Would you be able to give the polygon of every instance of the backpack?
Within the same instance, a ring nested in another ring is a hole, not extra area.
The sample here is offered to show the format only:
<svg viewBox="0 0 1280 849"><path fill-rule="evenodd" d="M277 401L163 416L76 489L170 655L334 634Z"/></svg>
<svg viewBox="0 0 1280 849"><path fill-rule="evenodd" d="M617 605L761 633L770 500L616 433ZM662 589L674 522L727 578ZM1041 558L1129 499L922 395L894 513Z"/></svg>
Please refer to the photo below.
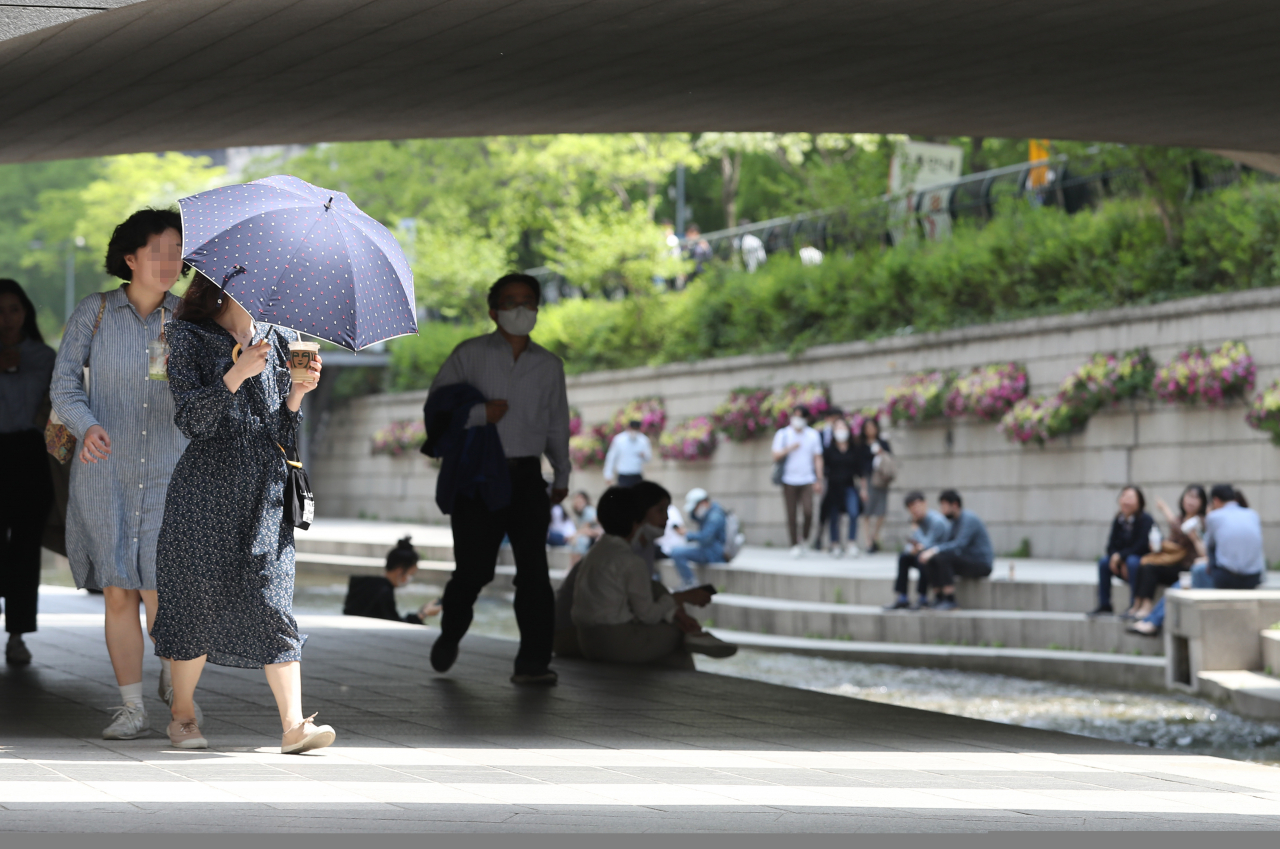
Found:
<svg viewBox="0 0 1280 849"><path fill-rule="evenodd" d="M730 562L741 549L745 542L745 536L741 531L741 522L732 510L727 510L725 520L725 542L723 548L723 558L726 563Z"/></svg>

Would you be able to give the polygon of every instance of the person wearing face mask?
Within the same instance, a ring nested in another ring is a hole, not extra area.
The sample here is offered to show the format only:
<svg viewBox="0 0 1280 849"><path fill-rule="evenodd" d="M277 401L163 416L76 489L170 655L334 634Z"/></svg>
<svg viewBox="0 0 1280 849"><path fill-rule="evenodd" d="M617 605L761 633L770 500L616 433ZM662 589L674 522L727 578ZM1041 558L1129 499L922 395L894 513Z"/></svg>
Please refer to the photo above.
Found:
<svg viewBox="0 0 1280 849"><path fill-rule="evenodd" d="M830 554L834 557L843 556L851 551L855 557L859 553L856 543L858 517L860 509L859 480L861 473L861 462L848 423L841 418L832 423L830 443L824 449L822 467L826 477L826 493L823 499L820 516L825 516L830 525ZM849 516L848 544L840 545L840 518L842 514Z"/></svg>
<svg viewBox="0 0 1280 849"><path fill-rule="evenodd" d="M685 511L699 526L698 530L684 532L685 545L675 546L669 553L674 565L682 580L682 588L692 588L697 582L691 563L707 564L723 562L726 540L727 514L721 505L713 501L705 488L695 488L686 495Z"/></svg>
<svg viewBox="0 0 1280 849"><path fill-rule="evenodd" d="M550 583L546 543L552 505L561 503L567 495L570 471L568 406L563 361L530 339L537 318L541 289L536 279L526 274L508 274L495 282L488 293L489 316L498 325L492 333L464 341L447 358L431 386L431 391L467 383L487 400L470 407L466 428L495 427L510 479L510 503L495 509L472 493L458 492L450 512L456 567L442 597L441 633L431 650L431 663L436 672L447 672L457 658L459 644L471 624L474 604L482 588L493 579L500 545L505 535L511 540L517 574L514 607L521 638L511 682L519 685L554 686L557 675L550 667L555 627L555 597ZM541 458L545 454L555 475L549 491L541 470Z"/></svg>
<svg viewBox="0 0 1280 849"><path fill-rule="evenodd" d="M642 481L631 488L637 507L643 517L641 525L631 539L632 550L644 560L652 580L658 584L654 593L667 591L661 585L656 570L656 561L661 553L656 542L665 534L671 499L670 493L663 486L651 481ZM557 657L584 657L571 616L576 582L582 557L578 557L556 591L556 619L554 643L554 652ZM593 523L600 532L592 539L597 541L604 532L598 522L598 514L595 508L590 508ZM589 553L589 547L583 554Z"/></svg>
<svg viewBox="0 0 1280 849"><path fill-rule="evenodd" d="M650 578L650 568L634 548L642 528L648 521L641 499L631 488L612 487L601 497L596 512L605 533L578 566L571 615L582 654L592 660L630 664L659 664L692 670L691 651L714 657L728 657L738 648L707 633L684 609L685 604L703 606L710 602L710 594L702 588L671 593Z"/></svg>
<svg viewBox="0 0 1280 849"><path fill-rule="evenodd" d="M105 739L134 739L151 733L142 696L144 637L139 621L139 605L144 607L149 631L157 612L156 559L166 496L174 469L189 441L175 425L175 402L167 376L167 360L159 360L160 372L152 372L149 351L154 344L167 349L164 327L180 303L171 291L183 272L181 218L177 211L145 209L136 212L114 229L106 252L105 269L125 282L113 291L89 295L73 310L60 344L50 391L51 408L79 442L71 463L66 530L68 559L77 587L103 590L105 606L105 640L122 701L111 724L102 732ZM158 694L171 706L173 701L171 663L163 658Z"/></svg>
<svg viewBox="0 0 1280 849"><path fill-rule="evenodd" d="M776 432L772 446L773 462L783 464L781 480L787 526L792 556L798 558L804 555L803 541L809 538L813 520L813 497L822 492L823 464L823 449L821 437L814 429L808 426L809 414L807 408L800 406L793 409L789 425ZM798 508L803 513L803 532L799 528L796 514Z"/></svg>

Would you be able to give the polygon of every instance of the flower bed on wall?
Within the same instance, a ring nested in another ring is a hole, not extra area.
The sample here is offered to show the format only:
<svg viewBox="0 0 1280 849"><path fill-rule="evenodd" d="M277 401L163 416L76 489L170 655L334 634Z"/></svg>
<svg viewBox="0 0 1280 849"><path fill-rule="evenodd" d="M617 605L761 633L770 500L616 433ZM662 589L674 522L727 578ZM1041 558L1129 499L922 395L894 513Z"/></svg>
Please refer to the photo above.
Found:
<svg viewBox="0 0 1280 849"><path fill-rule="evenodd" d="M1226 342L1215 351L1209 352L1198 346L1183 351L1155 373L1153 388L1158 398L1165 401L1190 405L1203 404L1217 406L1232 400L1245 398L1253 389L1256 375L1254 362L1245 343L1233 340Z"/></svg>
<svg viewBox="0 0 1280 849"><path fill-rule="evenodd" d="M701 416L684 421L662 434L659 441L660 455L665 459L684 461L690 461L710 458L714 454L717 441L716 426L710 417Z"/></svg>
<svg viewBox="0 0 1280 849"><path fill-rule="evenodd" d="M607 450L609 437L605 433L604 426L598 425L586 432L571 436L569 442L570 457L573 465L580 469L585 469L603 465Z"/></svg>
<svg viewBox="0 0 1280 849"><path fill-rule="evenodd" d="M790 383L770 395L766 400L763 407L774 429L786 427L789 423L791 412L797 406L806 407L809 411L811 424L823 415L830 406L829 391L828 386L821 384L812 384Z"/></svg>
<svg viewBox="0 0 1280 849"><path fill-rule="evenodd" d="M1028 391L1028 380L1025 367L1018 363L988 365L975 368L967 374L956 379L947 394L944 406L945 416L953 418L970 415L984 421L998 421L1018 402L1026 398Z"/></svg>
<svg viewBox="0 0 1280 849"><path fill-rule="evenodd" d="M609 427L605 432L606 440L626 430L629 421L636 420L641 421L641 431L652 440L658 440L666 424L665 400L658 397L647 397L630 401L616 412Z"/></svg>
<svg viewBox="0 0 1280 849"><path fill-rule="evenodd" d="M581 413L579 409L575 407L570 407L570 418L569 427L571 436L575 436L580 435L583 431L583 422Z"/></svg>
<svg viewBox="0 0 1280 849"><path fill-rule="evenodd" d="M771 434L774 430L772 417L766 409L766 403L772 393L771 389L754 387L742 387L732 391L727 400L717 407L711 416L714 426L730 440L736 442L745 442L758 437Z"/></svg>
<svg viewBox="0 0 1280 849"><path fill-rule="evenodd" d="M1249 411L1246 415L1246 422L1250 427L1270 434L1272 443L1280 447L1280 379L1256 396L1251 402Z"/></svg>
<svg viewBox="0 0 1280 849"><path fill-rule="evenodd" d="M425 425L420 419L392 421L388 427L375 431L372 440L371 453L375 455L383 454L395 457L399 457L418 451L426 441Z"/></svg>
<svg viewBox="0 0 1280 849"><path fill-rule="evenodd" d="M953 378L949 372L931 371L908 375L899 385L886 388L884 411L894 425L908 423L923 423L941 418L944 413L944 403Z"/></svg>
<svg viewBox="0 0 1280 849"><path fill-rule="evenodd" d="M1015 403L1000 420L999 428L1010 441L1022 444L1033 443L1042 444L1049 440L1082 430L1092 415L1112 403L1137 396L1148 390L1155 371L1154 363L1145 349L1136 349L1123 353L1098 353L1064 379L1057 393L1048 397L1025 398Z"/></svg>

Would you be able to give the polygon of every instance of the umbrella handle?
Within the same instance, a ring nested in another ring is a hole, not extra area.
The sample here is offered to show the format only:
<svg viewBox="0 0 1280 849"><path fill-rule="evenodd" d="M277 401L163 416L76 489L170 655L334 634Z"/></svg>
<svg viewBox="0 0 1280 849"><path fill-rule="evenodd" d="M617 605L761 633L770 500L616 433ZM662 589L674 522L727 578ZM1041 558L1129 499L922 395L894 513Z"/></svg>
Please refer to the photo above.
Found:
<svg viewBox="0 0 1280 849"><path fill-rule="evenodd" d="M233 364L237 362L238 357L242 350L242 347L240 343L236 343L232 350L231 357L232 355Z"/></svg>

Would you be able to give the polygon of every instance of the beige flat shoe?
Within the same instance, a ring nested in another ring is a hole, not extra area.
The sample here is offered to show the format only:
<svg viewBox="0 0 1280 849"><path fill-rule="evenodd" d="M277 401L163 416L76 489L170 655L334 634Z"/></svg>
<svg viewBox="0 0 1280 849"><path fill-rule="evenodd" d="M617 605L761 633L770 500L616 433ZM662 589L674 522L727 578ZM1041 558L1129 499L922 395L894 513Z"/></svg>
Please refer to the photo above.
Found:
<svg viewBox="0 0 1280 849"><path fill-rule="evenodd" d="M336 733L332 727L327 725L317 726L311 722L317 714L313 714L297 725L286 731L282 737L281 748L281 754L298 754L315 749L324 748L334 743L336 739Z"/></svg>

